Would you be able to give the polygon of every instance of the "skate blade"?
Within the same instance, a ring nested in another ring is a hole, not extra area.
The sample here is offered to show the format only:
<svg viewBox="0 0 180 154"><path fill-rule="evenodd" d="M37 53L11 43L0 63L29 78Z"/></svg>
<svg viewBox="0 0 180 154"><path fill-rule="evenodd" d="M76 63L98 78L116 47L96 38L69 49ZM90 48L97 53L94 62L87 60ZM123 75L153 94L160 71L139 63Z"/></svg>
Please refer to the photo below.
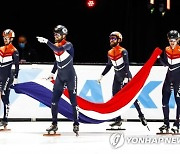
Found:
<svg viewBox="0 0 180 154"><path fill-rule="evenodd" d="M107 128L109 129L105 129L110 131L117 130L127 130L124 128Z"/></svg>
<svg viewBox="0 0 180 154"><path fill-rule="evenodd" d="M156 135L171 135L173 134L169 132L165 133L167 132L162 133L164 132L158 132L160 133L156 133Z"/></svg>
<svg viewBox="0 0 180 154"><path fill-rule="evenodd" d="M9 129L5 127L6 128L0 129L0 131L6 132L7 131L11 131L11 129Z"/></svg>
<svg viewBox="0 0 180 154"><path fill-rule="evenodd" d="M180 133L172 133L172 135L180 135Z"/></svg>
<svg viewBox="0 0 180 154"><path fill-rule="evenodd" d="M180 132L178 131L173 131L172 129L172 135L180 135Z"/></svg>
<svg viewBox="0 0 180 154"><path fill-rule="evenodd" d="M147 129L150 131L149 127L147 125Z"/></svg>
<svg viewBox="0 0 180 154"><path fill-rule="evenodd" d="M49 132L42 135L45 136L60 136L62 134L58 133L54 132L54 133Z"/></svg>
<svg viewBox="0 0 180 154"><path fill-rule="evenodd" d="M79 133L76 133L76 137L80 136L79 135Z"/></svg>

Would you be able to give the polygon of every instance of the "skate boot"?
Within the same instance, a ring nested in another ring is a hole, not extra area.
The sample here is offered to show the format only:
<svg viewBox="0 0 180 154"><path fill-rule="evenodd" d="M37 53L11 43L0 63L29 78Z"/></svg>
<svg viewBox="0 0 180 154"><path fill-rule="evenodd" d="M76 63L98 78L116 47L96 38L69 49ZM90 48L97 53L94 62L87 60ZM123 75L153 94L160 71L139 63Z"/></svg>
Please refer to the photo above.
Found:
<svg viewBox="0 0 180 154"><path fill-rule="evenodd" d="M2 127L7 128L5 127L9 124L8 123L7 121L3 121L3 119L0 123L0 127Z"/></svg>
<svg viewBox="0 0 180 154"><path fill-rule="evenodd" d="M78 134L79 129L79 125L73 125L73 132L77 135L75 136L79 136L79 132Z"/></svg>
<svg viewBox="0 0 180 154"><path fill-rule="evenodd" d="M122 124L122 120L117 120L119 121L116 121L113 123L108 126L114 127L115 126L116 126L120 127Z"/></svg>
<svg viewBox="0 0 180 154"><path fill-rule="evenodd" d="M147 121L144 116L139 116L140 122L141 120L142 125L147 126Z"/></svg>
<svg viewBox="0 0 180 154"><path fill-rule="evenodd" d="M124 120L120 119L116 119L115 122L114 122L108 125L112 128L109 128L105 129L109 131L110 129L110 131L115 130L127 130L125 128L121 128L122 122Z"/></svg>
<svg viewBox="0 0 180 154"><path fill-rule="evenodd" d="M147 121L144 116L139 116L140 121L144 127L145 125L149 131L150 131L150 130L147 124Z"/></svg>
<svg viewBox="0 0 180 154"><path fill-rule="evenodd" d="M48 128L46 130L48 133L49 135L51 131L55 132L53 133L56 134L56 132L58 129L57 124L53 124Z"/></svg>
<svg viewBox="0 0 180 154"><path fill-rule="evenodd" d="M165 124L159 128L160 132L161 133L167 133L168 135L169 131L169 128L171 128L167 125ZM164 131L165 131L166 132L164 132Z"/></svg>
<svg viewBox="0 0 180 154"><path fill-rule="evenodd" d="M179 128L177 126L173 126L171 129L171 130L174 134L178 134L179 132Z"/></svg>

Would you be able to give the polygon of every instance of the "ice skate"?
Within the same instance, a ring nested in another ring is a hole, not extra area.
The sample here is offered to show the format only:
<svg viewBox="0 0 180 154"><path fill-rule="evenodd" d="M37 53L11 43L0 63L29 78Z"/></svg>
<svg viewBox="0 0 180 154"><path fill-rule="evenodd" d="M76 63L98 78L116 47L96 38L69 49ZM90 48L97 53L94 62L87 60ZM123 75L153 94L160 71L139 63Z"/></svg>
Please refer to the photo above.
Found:
<svg viewBox="0 0 180 154"><path fill-rule="evenodd" d="M58 130L57 124L54 124L53 126L53 124L48 128L45 130L49 133L47 134L43 134L43 136L50 136L61 135L55 132ZM51 133L52 132L54 133Z"/></svg>
<svg viewBox="0 0 180 154"><path fill-rule="evenodd" d="M143 126L146 126L149 131L150 131L150 130L147 124L147 121L144 116L139 116L139 118Z"/></svg>
<svg viewBox="0 0 180 154"><path fill-rule="evenodd" d="M0 131L9 131L11 129L7 129L8 122L2 120L0 123L0 127L5 127L2 129L0 129Z"/></svg>
<svg viewBox="0 0 180 154"><path fill-rule="evenodd" d="M112 127L108 129L105 130L126 130L123 128L121 128L122 122L122 120L117 120L119 121L116 121L108 126Z"/></svg>
<svg viewBox="0 0 180 154"><path fill-rule="evenodd" d="M167 134L173 134L169 132L170 127L167 125L165 124L159 128L160 132L155 134L158 134L156 135Z"/></svg>
<svg viewBox="0 0 180 154"><path fill-rule="evenodd" d="M180 135L179 130L180 129L176 126L174 126L171 128L171 132L172 131L174 135Z"/></svg>
<svg viewBox="0 0 180 154"><path fill-rule="evenodd" d="M73 125L73 132L77 135L75 136L79 136L79 132L78 134L79 130L79 125Z"/></svg>

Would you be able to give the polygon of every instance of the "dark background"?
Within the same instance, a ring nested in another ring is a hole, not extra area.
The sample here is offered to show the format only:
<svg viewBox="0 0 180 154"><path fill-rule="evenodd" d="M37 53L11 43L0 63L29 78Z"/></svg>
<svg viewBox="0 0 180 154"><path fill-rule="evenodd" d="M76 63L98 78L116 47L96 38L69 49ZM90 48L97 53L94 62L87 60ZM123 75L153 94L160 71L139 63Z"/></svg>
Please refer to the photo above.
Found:
<svg viewBox="0 0 180 154"><path fill-rule="evenodd" d="M121 45L127 49L129 53L129 59L131 63L145 63L150 56L152 52L157 46L163 49L168 45L166 34L169 30L175 29L179 31L180 0L171 0L171 10L166 12L163 17L159 11L159 5L161 0L155 0L155 5L156 7L152 15L148 6L149 0L96 0L96 7L89 9L86 5L86 0L58 0L52 1L38 1L34 2L30 1L15 2L14 4L9 3L9 1L5 2L0 2L1 10L0 20L1 18L0 29L1 33L5 29L9 28L15 31L16 37L13 43L16 44L17 35L24 34L28 37L28 41L37 51L39 55L39 62L50 62L54 61L54 55L50 48L46 44L41 44L37 41L36 36L42 36L49 39L52 43L54 41L53 32L54 27L59 24L66 26L69 32L67 39L73 43L75 50L74 63L107 63L107 52L110 48L109 43L109 34L113 31L120 31L123 36L123 41ZM1 46L3 45L3 41L1 38L0 41Z"/></svg>

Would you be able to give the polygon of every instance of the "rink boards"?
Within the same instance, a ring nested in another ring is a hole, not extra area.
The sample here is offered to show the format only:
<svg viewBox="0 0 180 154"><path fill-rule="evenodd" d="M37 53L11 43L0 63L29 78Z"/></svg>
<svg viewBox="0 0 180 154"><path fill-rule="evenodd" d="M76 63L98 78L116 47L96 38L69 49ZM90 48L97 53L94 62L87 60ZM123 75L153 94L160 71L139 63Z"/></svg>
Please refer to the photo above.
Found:
<svg viewBox="0 0 180 154"><path fill-rule="evenodd" d="M112 86L114 74L113 67L107 75L103 77L101 84L98 84L97 80L100 76L105 66L101 65L75 65L75 67L78 79L77 94L83 98L96 103L104 103L109 100L112 96ZM162 66L154 66L151 70L150 74L138 98L141 108L147 119L163 119L162 110L162 106L161 102L162 96L162 87L164 79L166 74L167 68ZM43 104L28 96L23 94L18 94L11 90L10 100L11 104L10 109L9 118L51 118L50 108L43 105ZM20 83L46 78L50 73L53 66L51 65L40 65L35 64L31 65L20 65L19 78L18 82ZM123 118L128 119L138 119L137 112L133 105L122 116ZM170 118L174 119L175 115L175 111L176 107L174 99L174 95L172 93L170 100ZM137 73L142 66L130 66L130 70L133 76ZM3 112L1 106L0 115L1 117ZM67 118L60 115L59 113L59 118Z"/></svg>

